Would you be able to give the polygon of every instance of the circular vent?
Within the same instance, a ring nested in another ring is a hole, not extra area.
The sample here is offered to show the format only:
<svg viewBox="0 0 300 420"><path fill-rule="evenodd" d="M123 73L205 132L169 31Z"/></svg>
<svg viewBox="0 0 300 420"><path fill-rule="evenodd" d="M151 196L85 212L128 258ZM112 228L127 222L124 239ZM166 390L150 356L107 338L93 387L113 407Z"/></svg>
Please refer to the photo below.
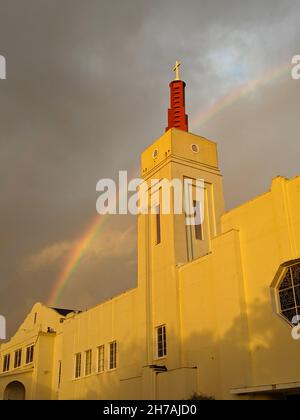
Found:
<svg viewBox="0 0 300 420"><path fill-rule="evenodd" d="M192 144L191 147L192 152L195 153L199 153L199 146L196 144Z"/></svg>

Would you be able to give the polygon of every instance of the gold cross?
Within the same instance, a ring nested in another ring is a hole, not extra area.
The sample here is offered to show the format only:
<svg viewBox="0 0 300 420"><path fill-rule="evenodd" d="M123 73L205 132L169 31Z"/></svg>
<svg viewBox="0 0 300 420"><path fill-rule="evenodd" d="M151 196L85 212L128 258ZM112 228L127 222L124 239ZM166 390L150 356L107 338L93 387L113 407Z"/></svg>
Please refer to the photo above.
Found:
<svg viewBox="0 0 300 420"><path fill-rule="evenodd" d="M174 71L176 75L175 80L180 80L179 77L179 67L181 64L181 62L177 61L176 62L174 69L173 67L173 71Z"/></svg>

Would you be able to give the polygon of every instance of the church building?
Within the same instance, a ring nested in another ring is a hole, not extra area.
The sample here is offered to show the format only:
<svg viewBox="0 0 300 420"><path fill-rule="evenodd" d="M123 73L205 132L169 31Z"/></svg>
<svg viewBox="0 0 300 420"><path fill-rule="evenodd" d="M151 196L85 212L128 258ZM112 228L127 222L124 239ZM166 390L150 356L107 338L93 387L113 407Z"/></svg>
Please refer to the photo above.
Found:
<svg viewBox="0 0 300 420"><path fill-rule="evenodd" d="M175 79L170 84L171 97L167 128L164 134L143 152L141 158L141 177L150 185L152 179L204 179L204 217L201 224L188 226L185 222L185 215L171 211L169 215L160 212L160 201L156 202L158 212L138 215L138 280L135 288L82 312L48 307L41 303L36 303L14 336L0 346L0 399L111 399L137 400L142 399L190 399L195 395L217 399L292 399L300 396L300 341L295 333L298 314L300 319L300 176L290 179L278 176L271 181L269 191L225 213L222 177L219 166L216 142L188 132L188 119L185 109L185 83L179 78L177 62Z"/></svg>

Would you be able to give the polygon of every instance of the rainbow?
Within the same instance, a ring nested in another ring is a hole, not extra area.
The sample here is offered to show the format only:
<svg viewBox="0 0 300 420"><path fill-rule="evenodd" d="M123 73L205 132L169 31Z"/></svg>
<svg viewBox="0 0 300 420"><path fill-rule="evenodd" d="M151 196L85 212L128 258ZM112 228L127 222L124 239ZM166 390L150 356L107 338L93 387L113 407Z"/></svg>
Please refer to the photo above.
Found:
<svg viewBox="0 0 300 420"><path fill-rule="evenodd" d="M243 85L229 94L222 97L209 107L199 112L191 121L191 127L193 130L197 128L201 127L220 113L229 107L243 97L254 91L261 86L268 83L272 82L277 79L284 75L287 71L291 69L292 63L285 63L266 73L261 77L257 79L252 80L246 84Z"/></svg>
<svg viewBox="0 0 300 420"><path fill-rule="evenodd" d="M92 221L89 225L85 232L82 236L76 243L74 247L71 251L66 263L53 285L49 296L47 302L48 306L52 307L56 305L59 300L68 281L75 272L79 266L82 259L88 250L101 229L109 219L109 215L97 215Z"/></svg>
<svg viewBox="0 0 300 420"><path fill-rule="evenodd" d="M84 256L97 236L110 218L110 215L101 216L97 215L91 222L82 236L76 243L69 256L65 265L59 274L58 277L54 283L47 302L49 306L56 306L68 282L79 266ZM255 79L237 89L228 95L221 98L211 106L197 114L195 118L192 119L191 123L192 129L202 126L241 98L252 92L261 86L282 76L287 71L291 69L291 63L286 63L274 69L273 69L258 79Z"/></svg>
<svg viewBox="0 0 300 420"><path fill-rule="evenodd" d="M53 307L57 305L64 290L68 282L79 266L83 258L102 229L105 226L112 216L111 214L101 215L97 214L92 220L79 240L75 244L73 249L72 249L65 265L59 274L53 285L47 300L47 306ZM129 180L137 177L139 170L133 170L129 176ZM118 204L119 194L115 203ZM126 190L120 194L126 194Z"/></svg>

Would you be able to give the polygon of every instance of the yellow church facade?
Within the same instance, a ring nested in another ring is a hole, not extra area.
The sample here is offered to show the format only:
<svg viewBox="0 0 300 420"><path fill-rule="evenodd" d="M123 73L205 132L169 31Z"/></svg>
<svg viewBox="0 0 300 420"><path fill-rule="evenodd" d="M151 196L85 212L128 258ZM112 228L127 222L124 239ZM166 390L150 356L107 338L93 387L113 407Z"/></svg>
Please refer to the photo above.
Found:
<svg viewBox="0 0 300 420"><path fill-rule="evenodd" d="M289 180L280 176L273 180L269 191L230 211L225 213L222 178L219 167L216 143L191 133L175 124L171 111L167 132L142 153L141 170L143 179L150 184L152 179L203 179L205 188L204 220L199 229L185 224L185 215L175 214L172 207L170 214L139 214L138 219L138 280L137 287L83 312L49 308L39 302L35 305L14 336L0 347L0 399L123 399L128 400L151 399L189 399L194 394L210 396L216 399L276 399L293 398L300 394L300 366L299 361L300 341L292 337L293 321L300 311L300 176ZM186 118L179 123L187 124Z"/></svg>

